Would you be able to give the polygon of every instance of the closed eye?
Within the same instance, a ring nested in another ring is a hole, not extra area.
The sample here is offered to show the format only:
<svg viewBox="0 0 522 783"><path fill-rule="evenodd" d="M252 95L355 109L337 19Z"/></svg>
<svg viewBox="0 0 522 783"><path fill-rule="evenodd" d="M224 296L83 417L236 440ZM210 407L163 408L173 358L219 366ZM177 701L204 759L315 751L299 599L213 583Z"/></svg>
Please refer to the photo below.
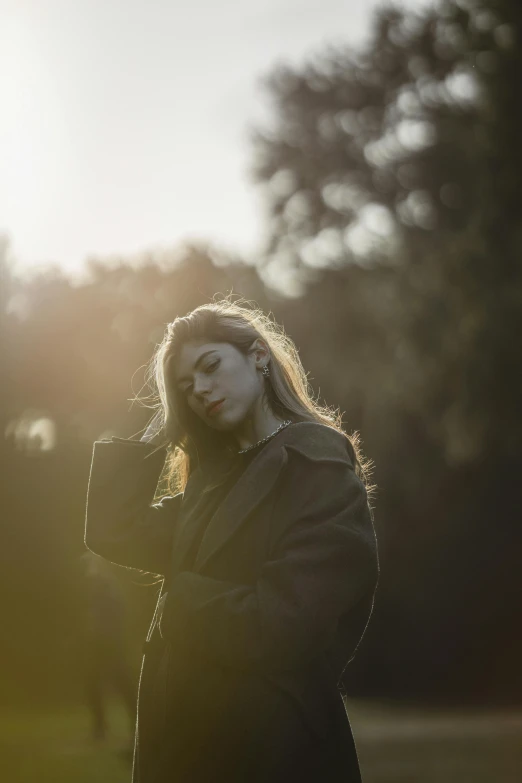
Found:
<svg viewBox="0 0 522 783"><path fill-rule="evenodd" d="M220 360L216 360L205 367L205 372L208 374L216 369L220 362ZM183 393L187 393L192 387L192 384L190 384L183 389Z"/></svg>

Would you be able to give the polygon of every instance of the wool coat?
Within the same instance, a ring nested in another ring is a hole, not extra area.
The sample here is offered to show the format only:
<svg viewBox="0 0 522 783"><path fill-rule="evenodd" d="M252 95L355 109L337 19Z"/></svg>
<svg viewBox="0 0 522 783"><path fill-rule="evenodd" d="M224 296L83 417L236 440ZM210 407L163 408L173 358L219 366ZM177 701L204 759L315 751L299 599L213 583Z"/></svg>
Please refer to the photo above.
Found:
<svg viewBox="0 0 522 783"><path fill-rule="evenodd" d="M321 423L299 422L287 426L268 441L249 464L211 517L191 563L185 559L193 538L195 503L208 479L219 474L220 464L202 464L191 474L183 493L153 501L166 453L145 442L117 439L95 441L88 487L85 539L87 547L114 563L163 575L165 599L159 623L156 611L147 636L140 678L132 783L340 783L360 783L361 777L340 676L353 656L370 620L379 573L377 543L365 486L355 472L353 448L343 433Z"/></svg>

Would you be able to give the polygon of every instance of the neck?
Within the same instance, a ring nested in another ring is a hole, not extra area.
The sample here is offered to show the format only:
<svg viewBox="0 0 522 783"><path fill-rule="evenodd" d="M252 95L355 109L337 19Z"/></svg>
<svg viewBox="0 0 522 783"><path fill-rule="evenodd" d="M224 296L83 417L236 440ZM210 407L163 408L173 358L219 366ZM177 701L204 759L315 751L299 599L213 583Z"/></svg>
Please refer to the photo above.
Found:
<svg viewBox="0 0 522 783"><path fill-rule="evenodd" d="M250 417L248 417L234 430L233 435L236 440L239 449L243 449L253 445L274 432L284 420L275 416L271 411L261 410L256 412Z"/></svg>

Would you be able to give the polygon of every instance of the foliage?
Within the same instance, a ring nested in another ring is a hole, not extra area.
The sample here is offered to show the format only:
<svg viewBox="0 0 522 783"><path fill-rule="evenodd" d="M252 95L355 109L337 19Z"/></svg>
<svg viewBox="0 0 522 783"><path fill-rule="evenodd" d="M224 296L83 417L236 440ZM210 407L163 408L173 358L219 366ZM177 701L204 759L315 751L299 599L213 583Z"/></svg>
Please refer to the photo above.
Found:
<svg viewBox="0 0 522 783"><path fill-rule="evenodd" d="M317 283L318 270L356 264L374 270L375 297L365 321L378 323L386 340L385 354L394 351L394 373L402 404L424 423L428 436L453 465L479 459L492 450L518 451L522 435L518 404L522 392L517 355L509 348L510 337L522 328L521 234L519 225L522 116L522 52L517 44L522 28L522 8L518 2L471 0L464 2L442 2L420 14L390 6L380 10L376 18L372 40L362 49L330 48L299 69L279 65L265 81L276 115L270 128L252 133L256 154L253 173L267 200L270 228L263 274L268 283L290 269L296 286ZM350 308L358 303L344 283L345 309L336 309L336 330L351 334ZM358 288L359 276L346 277ZM384 375L389 377L389 365L384 361Z"/></svg>
<svg viewBox="0 0 522 783"><path fill-rule="evenodd" d="M518 495L522 464L518 335L522 329L520 185L522 122L522 6L512 0L445 0L419 13L388 6L376 14L372 40L358 50L329 47L302 68L278 67L265 80L275 109L272 128L253 131L253 175L268 205L268 240L257 269L203 244L139 258L89 262L90 280L78 286L56 271L22 281L12 277L6 249L2 269L0 349L4 368L0 410L5 439L1 441L2 501L10 525L1 549L3 594L11 596L4 614L4 656L18 664L12 681L36 693L46 664L33 653L42 644L53 658L53 684L68 658L62 630L74 631L81 586L75 571L82 548L83 513L92 440L112 434L130 437L146 425L147 414L128 405L144 381L142 372L168 321L218 294L232 291L271 311L296 343L314 388L327 403L341 406L347 429L361 431L364 452L376 463L377 509L382 575L373 621L351 669L353 690L432 698L520 699L522 691L512 683L521 652ZM135 638L145 630L148 609L143 601Z"/></svg>

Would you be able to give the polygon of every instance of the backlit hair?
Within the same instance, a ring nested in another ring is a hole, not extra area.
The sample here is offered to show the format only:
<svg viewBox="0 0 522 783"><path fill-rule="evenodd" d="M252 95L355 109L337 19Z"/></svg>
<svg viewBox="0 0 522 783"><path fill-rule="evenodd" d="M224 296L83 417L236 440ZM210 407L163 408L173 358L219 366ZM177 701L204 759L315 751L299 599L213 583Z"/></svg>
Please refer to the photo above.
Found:
<svg viewBox="0 0 522 783"><path fill-rule="evenodd" d="M315 399L295 345L284 329L260 309L245 300L232 301L227 297L198 307L168 324L162 342L158 345L146 371L146 378L152 393L147 399L156 412L152 420L154 424L165 436L159 447L167 446L168 453L161 485L165 485L171 494L182 492L192 471L205 458L229 446L237 446L230 433L214 430L192 411L176 384L174 374L174 363L183 345L188 341L201 340L211 343L229 343L246 356L257 338L264 340L270 352L270 376L264 379L266 399L275 416L295 422L305 421L316 422L335 428L347 438L356 473L365 485L369 496L375 486L368 483L374 464L361 455L359 433L346 434L342 426L342 417L338 410L322 405Z"/></svg>

